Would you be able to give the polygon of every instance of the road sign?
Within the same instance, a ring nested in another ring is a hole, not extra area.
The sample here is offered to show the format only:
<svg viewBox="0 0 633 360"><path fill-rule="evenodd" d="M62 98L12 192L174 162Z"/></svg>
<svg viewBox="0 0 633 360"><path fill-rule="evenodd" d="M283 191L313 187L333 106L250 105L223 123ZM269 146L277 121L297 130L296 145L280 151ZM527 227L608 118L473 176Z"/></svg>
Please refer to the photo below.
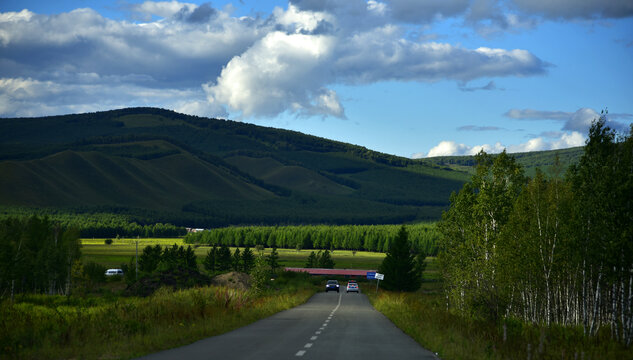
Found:
<svg viewBox="0 0 633 360"><path fill-rule="evenodd" d="M375 279L376 272L367 272L367 279Z"/></svg>
<svg viewBox="0 0 633 360"><path fill-rule="evenodd" d="M376 279L380 280L384 280L384 274L376 273L374 277Z"/></svg>

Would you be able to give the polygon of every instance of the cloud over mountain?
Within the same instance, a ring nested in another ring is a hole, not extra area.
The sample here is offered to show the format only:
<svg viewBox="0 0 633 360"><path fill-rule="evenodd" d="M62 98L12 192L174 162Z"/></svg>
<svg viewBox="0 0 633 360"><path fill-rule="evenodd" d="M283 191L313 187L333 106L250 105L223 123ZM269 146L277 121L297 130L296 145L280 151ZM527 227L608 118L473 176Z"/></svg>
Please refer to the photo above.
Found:
<svg viewBox="0 0 633 360"><path fill-rule="evenodd" d="M235 17L227 10L213 8L208 4L198 5L176 2L145 2L127 8L139 22L107 19L92 9L80 9L48 16L27 11L0 13L0 95L0 116L44 115L85 110L102 110L115 106L149 105L173 108L210 116L225 116L230 111L246 116L271 117L286 112L297 115L345 117L344 105L332 87L337 84L369 84L384 81L409 81L428 82L452 80L462 83L481 78L538 75L547 71L548 63L526 49L470 48L455 44L410 39L399 21L411 21L424 14L408 11L415 5L409 1L317 1L292 1L286 9L277 8L267 17ZM427 3L428 11L438 16L453 16L462 10L465 3L436 1Z"/></svg>

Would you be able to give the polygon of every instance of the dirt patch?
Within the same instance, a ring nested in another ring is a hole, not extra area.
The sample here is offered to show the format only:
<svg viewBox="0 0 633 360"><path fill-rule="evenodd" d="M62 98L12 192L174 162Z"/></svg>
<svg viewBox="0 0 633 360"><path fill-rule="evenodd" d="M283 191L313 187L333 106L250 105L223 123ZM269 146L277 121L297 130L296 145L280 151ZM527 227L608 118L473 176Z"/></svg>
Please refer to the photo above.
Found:
<svg viewBox="0 0 633 360"><path fill-rule="evenodd" d="M239 289L246 290L250 288L251 284L250 275L240 272L229 272L229 273L218 275L212 278L211 282L213 285L224 286Z"/></svg>

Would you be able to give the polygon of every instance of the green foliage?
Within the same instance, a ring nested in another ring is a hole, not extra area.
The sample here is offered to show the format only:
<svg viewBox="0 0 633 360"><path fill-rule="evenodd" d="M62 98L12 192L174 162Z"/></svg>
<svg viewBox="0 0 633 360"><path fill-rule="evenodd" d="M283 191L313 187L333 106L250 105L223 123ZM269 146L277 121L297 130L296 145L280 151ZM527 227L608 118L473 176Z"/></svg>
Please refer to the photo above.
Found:
<svg viewBox="0 0 633 360"><path fill-rule="evenodd" d="M254 255L251 250L250 247L247 246L242 254L242 259L243 271L246 273L250 273L253 268L255 265L255 259Z"/></svg>
<svg viewBox="0 0 633 360"><path fill-rule="evenodd" d="M185 242L215 245L225 244L229 246L254 246L259 252L263 251L264 246L293 249L300 245L302 249L333 249L362 250L376 252L385 252L388 248L390 239L394 238L400 229L398 225L355 225L335 226L319 225L317 226L279 226L271 227L259 226L218 228L189 234L185 237ZM408 225L409 239L415 252L433 256L437 255L437 244L440 234L435 223L420 223Z"/></svg>
<svg viewBox="0 0 633 360"><path fill-rule="evenodd" d="M449 297L456 307L465 311L476 311L481 314L494 318L498 317L502 309L498 269L500 258L498 249L501 244L499 239L501 231L507 222L514 203L525 181L521 168L512 157L504 152L493 158L482 151L477 157L478 166L470 182L465 184L458 194L451 194L451 208L444 214L439 226L444 235L442 239L440 258L445 283Z"/></svg>
<svg viewBox="0 0 633 360"><path fill-rule="evenodd" d="M317 256L318 267L321 268L330 268L330 269L334 268L335 264L331 257L330 252L330 251L326 249L326 250L321 253L319 250L319 254Z"/></svg>
<svg viewBox="0 0 633 360"><path fill-rule="evenodd" d="M305 267L308 268L316 268L318 265L318 258L314 251L311 251L310 255L308 257Z"/></svg>
<svg viewBox="0 0 633 360"><path fill-rule="evenodd" d="M198 270L195 253L190 245L186 249L182 246L175 244L171 247L165 247L160 257L156 270L161 271L166 271L178 268L186 269L187 270L197 272ZM160 245L157 245L153 248L160 250Z"/></svg>
<svg viewBox="0 0 633 360"><path fill-rule="evenodd" d="M88 290L89 284L90 279L84 271L83 263L79 260L75 260L71 265L70 280L70 294L80 296L85 296Z"/></svg>
<svg viewBox="0 0 633 360"><path fill-rule="evenodd" d="M507 319L504 323L461 316L446 309L446 300L443 294L404 293L380 291L376 296L372 290L366 293L374 307L392 321L395 325L425 348L437 354L441 359L454 360L466 359L515 360L525 360L528 356L528 346L532 350L530 354L532 359L597 359L611 360L632 359L630 348L609 338L608 334L595 339L587 339L578 327L568 326L536 324L528 324L515 319ZM504 324L506 329L504 338Z"/></svg>
<svg viewBox="0 0 633 360"><path fill-rule="evenodd" d="M391 243L389 248L379 270L385 277L381 284L384 289L398 291L415 291L419 289L421 285L422 277L420 266L415 257L412 253L407 231L404 224L400 229L395 239Z"/></svg>
<svg viewBox="0 0 633 360"><path fill-rule="evenodd" d="M240 252L239 248L236 248L232 257L232 267L233 271L242 271L243 269L242 260L242 256Z"/></svg>
<svg viewBox="0 0 633 360"><path fill-rule="evenodd" d="M217 267L216 264L216 259L218 250L217 245L213 245L213 247L208 251L203 263L204 267L208 272L213 273L215 272Z"/></svg>
<svg viewBox="0 0 633 360"><path fill-rule="evenodd" d="M611 338L628 346L633 342L633 244L630 237L633 232L633 127L629 135L619 135L606 126L606 113L591 126L584 155L569 170L565 178L561 176L563 168L556 159L548 177L538 169L533 178L524 184L519 170L511 158L498 163L505 155L497 156L493 161L483 156L472 180L458 193L451 196L451 206L439 226L443 233L440 256L447 295L451 307L463 314L495 319L503 315L531 323L579 326L585 336L600 337L600 331L610 333Z"/></svg>
<svg viewBox="0 0 633 360"><path fill-rule="evenodd" d="M279 255L276 247L273 247L271 253L267 256L266 260L272 272L274 275L279 267Z"/></svg>
<svg viewBox="0 0 633 360"><path fill-rule="evenodd" d="M20 301L13 303L6 301L0 302L0 346L2 358L19 359L62 359L133 358L188 344L194 341L227 332L303 303L314 293L313 287L306 283L295 287L296 281L273 292L257 296L247 291L220 287L204 287L175 291L163 287L147 298L130 297L126 298L40 296L29 295L20 297Z"/></svg>
<svg viewBox="0 0 633 360"><path fill-rule="evenodd" d="M269 281L269 271L266 259L262 255L258 255L255 260L255 265L253 271L251 272L252 286L252 291L257 294L261 294L267 289L267 285Z"/></svg>
<svg viewBox="0 0 633 360"><path fill-rule="evenodd" d="M95 262L87 262L83 267L83 271L88 278L92 283L102 283L106 281L105 271L108 269L104 266Z"/></svg>
<svg viewBox="0 0 633 360"><path fill-rule="evenodd" d="M557 161L563 172L573 165L577 164L582 156L584 151L583 147L570 148L548 151L535 151L523 153L513 153L512 155L522 167L528 176L533 177L536 173L536 169L546 169L554 166ZM474 173L477 164L477 160L475 156L442 156L440 157L426 158L417 161L433 165L445 167L451 169L462 170Z"/></svg>
<svg viewBox="0 0 633 360"><path fill-rule="evenodd" d="M351 145L285 130L260 127L239 122L197 118L161 109L135 108L88 114L28 119L3 119L0 123L0 141L5 144L0 151L0 178L5 186L0 189L0 203L19 206L32 213L48 206L53 212L61 210L73 214L111 213L130 217L123 232L100 222L81 227L83 237L108 237L118 233L123 236L164 237L164 231L185 233L182 227L167 229L150 225L167 222L205 227L216 227L237 224L320 223L342 224L399 223L405 221L437 219L447 204L447 195L460 187L465 178L464 174ZM63 173L73 180L74 187L67 187L55 173ZM34 166L34 159L49 166Z"/></svg>
<svg viewBox="0 0 633 360"><path fill-rule="evenodd" d="M109 238L107 239L105 239L104 243L107 245L111 245L113 242L113 240Z"/></svg>
<svg viewBox="0 0 633 360"><path fill-rule="evenodd" d="M139 271L150 273L154 271L158 266L161 260L163 254L162 247L159 245L151 246L149 245L144 248L142 253L139 257L138 266L139 264Z"/></svg>
<svg viewBox="0 0 633 360"><path fill-rule="evenodd" d="M161 286L166 285L176 288L184 288L208 283L208 278L199 273L195 252L191 246L184 247L176 244L163 248L158 244L154 246L147 245L143 250L143 252L139 258L139 279L136 278L136 261L135 257L131 257L130 262L123 267L125 279L129 286L128 291L133 294L146 296Z"/></svg>
<svg viewBox="0 0 633 360"><path fill-rule="evenodd" d="M226 272L231 270L232 266L232 259L231 255L230 250L226 244L222 244L217 252L216 259L216 267L217 271L222 272Z"/></svg>
<svg viewBox="0 0 633 360"><path fill-rule="evenodd" d="M0 254L0 297L12 296L18 293L34 293L67 294L70 286L72 265L80 258L80 245L78 232L73 229L66 229L54 223L47 218L41 218L34 216L28 219L18 219L12 218L0 220L0 248L4 250Z"/></svg>
<svg viewBox="0 0 633 360"><path fill-rule="evenodd" d="M56 209L52 208L36 208L0 206L0 219L13 218L27 219L33 215L49 218L53 222L58 223L65 228L77 228L82 238L109 238L104 241L112 242L112 238L118 236L151 238L165 238L183 236L187 233L186 228L167 223L155 222L161 219L159 215L153 212L138 212L133 216L119 207L107 207L91 208L84 207Z"/></svg>

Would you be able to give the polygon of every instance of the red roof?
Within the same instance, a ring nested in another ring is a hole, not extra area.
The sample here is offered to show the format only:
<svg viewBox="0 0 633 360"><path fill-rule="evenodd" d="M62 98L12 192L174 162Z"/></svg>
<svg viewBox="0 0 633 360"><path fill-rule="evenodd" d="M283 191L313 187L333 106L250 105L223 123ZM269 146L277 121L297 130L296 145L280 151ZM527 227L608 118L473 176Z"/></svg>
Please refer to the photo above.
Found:
<svg viewBox="0 0 633 360"><path fill-rule="evenodd" d="M376 270L347 269L332 269L310 268L292 268L288 267L284 269L287 271L300 272L306 272L312 275L332 275L355 276L366 276L368 272L376 272Z"/></svg>

